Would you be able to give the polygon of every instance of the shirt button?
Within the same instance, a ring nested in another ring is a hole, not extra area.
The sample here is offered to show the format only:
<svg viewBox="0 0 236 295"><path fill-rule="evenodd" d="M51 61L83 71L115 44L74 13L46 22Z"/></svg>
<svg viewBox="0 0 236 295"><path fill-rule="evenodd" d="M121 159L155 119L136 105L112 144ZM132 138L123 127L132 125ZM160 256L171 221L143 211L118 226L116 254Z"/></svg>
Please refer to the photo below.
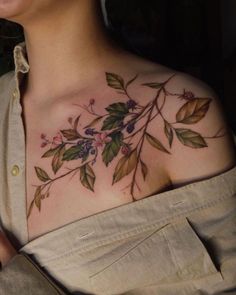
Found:
<svg viewBox="0 0 236 295"><path fill-rule="evenodd" d="M14 165L12 168L11 173L13 176L17 176L19 174L19 170L20 170L18 165Z"/></svg>
<svg viewBox="0 0 236 295"><path fill-rule="evenodd" d="M13 92L13 97L16 98L18 94L17 88L15 88Z"/></svg>

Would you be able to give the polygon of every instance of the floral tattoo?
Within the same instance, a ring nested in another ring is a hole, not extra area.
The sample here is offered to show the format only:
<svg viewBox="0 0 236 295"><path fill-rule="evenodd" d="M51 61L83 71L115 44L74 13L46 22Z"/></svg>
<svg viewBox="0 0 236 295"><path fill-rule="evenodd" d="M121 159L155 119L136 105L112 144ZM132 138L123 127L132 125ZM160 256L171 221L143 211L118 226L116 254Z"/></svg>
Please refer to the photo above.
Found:
<svg viewBox="0 0 236 295"><path fill-rule="evenodd" d="M38 178L42 184L36 186L34 197L29 207L27 218L28 218L35 203L39 211L41 210L41 203L43 199L49 197L50 192L50 188L55 181L70 174L74 175L79 173L81 183L84 187L93 192L96 180L96 176L93 169L99 152L106 167L118 157L118 161L113 174L112 186L127 175L132 174L131 181L128 186L134 202L134 188L140 189L136 179L137 173L139 168L142 175L144 182L149 172L147 164L143 161L142 154L143 146L147 143L159 151L169 154L175 136L180 143L187 147L195 149L203 148L208 146L205 139L209 139L223 137L222 128L218 130L214 136L210 137L204 137L197 132L189 128L188 125L194 125L204 118L213 99L199 97L190 91L183 90L183 93L171 93L167 88L167 84L176 74L173 75L163 82L144 83L142 86L152 88L155 93L154 97L144 106L130 96L128 92L128 87L137 79L137 75L127 82L119 75L112 73L106 73L106 79L107 85L126 97L126 102L116 102L109 105L105 108L106 114L100 114L95 111L96 100L92 97L88 104L83 106L76 104L75 105L89 113L93 118L88 125L79 130L78 125L81 115L80 113L76 118L69 117L67 123L71 125L68 129L60 130L50 141L44 133L40 135L42 140L41 148L50 147L41 157L51 159L51 165L54 175L56 175L65 162L76 160L80 163L76 168L71 169L67 168L69 171L56 177L51 178L47 172L39 167L34 167ZM176 122L169 122L162 112L164 106L167 98L174 96L185 101L176 114ZM149 133L149 123L159 115L163 123L163 131L167 139L168 144L168 148L155 136ZM178 128L174 126L178 123L188 126L183 128ZM159 99L162 93L164 98L161 106L159 106ZM144 121L139 127L137 124ZM135 145L133 138L137 139ZM100 128L96 127L100 124Z"/></svg>

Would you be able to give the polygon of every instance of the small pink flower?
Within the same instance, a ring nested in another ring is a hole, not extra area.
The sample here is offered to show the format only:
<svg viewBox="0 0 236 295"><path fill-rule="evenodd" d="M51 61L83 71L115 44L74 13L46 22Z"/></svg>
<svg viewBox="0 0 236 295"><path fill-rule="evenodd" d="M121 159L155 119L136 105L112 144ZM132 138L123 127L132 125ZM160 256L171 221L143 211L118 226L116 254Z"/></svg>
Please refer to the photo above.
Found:
<svg viewBox="0 0 236 295"><path fill-rule="evenodd" d="M93 99L92 97L89 102L91 104L89 105L94 105L95 101L94 97Z"/></svg>
<svg viewBox="0 0 236 295"><path fill-rule="evenodd" d="M43 133L40 135L41 139L45 139L46 138L46 134Z"/></svg>
<svg viewBox="0 0 236 295"><path fill-rule="evenodd" d="M129 147L125 145L126 146L122 146L121 150L122 154L127 155L130 153L130 148Z"/></svg>
<svg viewBox="0 0 236 295"><path fill-rule="evenodd" d="M99 133L95 134L95 147L102 147L103 145L104 144L109 142L113 139L107 135L107 132L102 132L104 133Z"/></svg>
<svg viewBox="0 0 236 295"><path fill-rule="evenodd" d="M41 146L42 148L46 146L49 142L50 141L46 138L46 134L42 133L41 133L40 137L43 141L41 144Z"/></svg>
<svg viewBox="0 0 236 295"><path fill-rule="evenodd" d="M52 146L55 147L56 147L62 143L63 142L62 137L59 131L55 137L53 137L53 139Z"/></svg>
<svg viewBox="0 0 236 295"><path fill-rule="evenodd" d="M190 100L194 98L195 97L194 93L190 91L185 91L184 89L184 93L182 97L183 99Z"/></svg>
<svg viewBox="0 0 236 295"><path fill-rule="evenodd" d="M47 144L47 142L45 141L41 143L41 148L45 147Z"/></svg>

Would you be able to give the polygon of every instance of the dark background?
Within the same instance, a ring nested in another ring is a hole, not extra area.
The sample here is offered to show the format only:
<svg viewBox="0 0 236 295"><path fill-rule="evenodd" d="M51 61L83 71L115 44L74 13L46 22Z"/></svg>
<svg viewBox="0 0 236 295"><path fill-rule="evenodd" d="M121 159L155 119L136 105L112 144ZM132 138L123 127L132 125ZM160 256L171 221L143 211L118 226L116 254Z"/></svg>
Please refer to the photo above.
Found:
<svg viewBox="0 0 236 295"><path fill-rule="evenodd" d="M236 108L235 104L236 94L236 0L144 0L106 0L106 6L108 23L108 27L113 37L123 44L124 47L142 56L175 69L186 72L204 81L212 87L220 97L230 125L236 134ZM21 27L8 22L4 20L0 20L0 75L14 68L12 51L15 45L23 40L23 32Z"/></svg>

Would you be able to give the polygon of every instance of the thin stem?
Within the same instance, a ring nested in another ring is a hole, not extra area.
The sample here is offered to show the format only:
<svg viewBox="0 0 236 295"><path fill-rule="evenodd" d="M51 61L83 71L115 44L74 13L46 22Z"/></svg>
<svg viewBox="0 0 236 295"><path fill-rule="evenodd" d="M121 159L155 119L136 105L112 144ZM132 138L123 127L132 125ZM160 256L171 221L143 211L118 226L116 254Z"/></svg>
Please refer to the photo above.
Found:
<svg viewBox="0 0 236 295"><path fill-rule="evenodd" d="M132 138L138 133L145 127L145 124L142 126L135 132L128 136L123 139L125 140L129 138ZM150 120L149 123L158 115L161 113L158 111L157 112ZM164 106L165 102L164 99L161 107L160 110L162 110ZM150 109L147 111L150 111L151 107Z"/></svg>
<svg viewBox="0 0 236 295"><path fill-rule="evenodd" d="M104 117L108 115L108 114L101 115L94 112L92 108L92 112L91 110L89 110L88 106L82 106L78 104L74 103L72 104L75 105L83 109L89 113L98 117Z"/></svg>
<svg viewBox="0 0 236 295"><path fill-rule="evenodd" d="M152 103L152 107L150 108L150 112L149 112L145 126L143 132L142 136L137 145L137 147L140 142L140 146L138 152L137 159L137 163L135 167L132 179L131 186L131 193L133 200L137 200L134 197L134 187L136 179L136 177L138 166L140 159L142 149L144 142L146 131L150 121L152 113L154 109L154 107L160 95L162 88L160 88L160 89L157 93L157 94Z"/></svg>
<svg viewBox="0 0 236 295"><path fill-rule="evenodd" d="M157 110L164 121L166 121L160 109L159 110L158 101L157 99L155 105L157 109ZM166 95L164 90L164 104L166 100ZM160 93L163 89L162 87L160 90Z"/></svg>
<svg viewBox="0 0 236 295"><path fill-rule="evenodd" d="M214 136L208 137L202 137L206 139L210 139L219 138L224 136L229 132L225 131L222 135L218 135L223 128L224 130L224 127L221 127L216 133Z"/></svg>

